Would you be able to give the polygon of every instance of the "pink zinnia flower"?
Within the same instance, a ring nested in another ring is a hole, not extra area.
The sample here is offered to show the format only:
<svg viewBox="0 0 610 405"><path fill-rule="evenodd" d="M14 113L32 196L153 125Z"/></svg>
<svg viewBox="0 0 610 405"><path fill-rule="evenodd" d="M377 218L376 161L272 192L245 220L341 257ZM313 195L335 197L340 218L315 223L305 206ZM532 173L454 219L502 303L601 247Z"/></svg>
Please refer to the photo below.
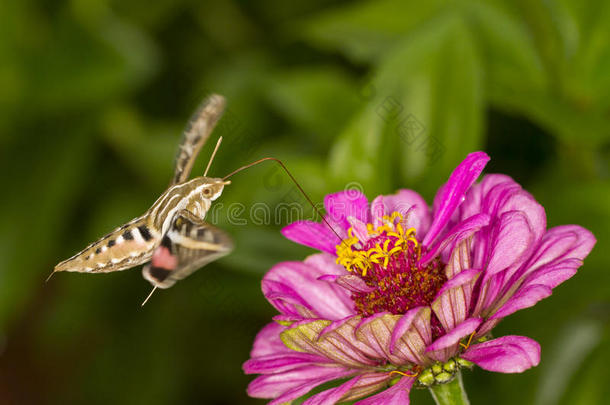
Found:
<svg viewBox="0 0 610 405"><path fill-rule="evenodd" d="M340 385L311 396L304 404L330 404L370 396L357 404L389 404L408 403L409 391L413 385L428 386L447 383L459 375L459 369L473 363L486 370L505 373L517 373L539 364L541 346L531 338L513 335L491 339L491 330L506 316L528 307L551 295L552 289L574 275L596 242L594 236L581 226L569 225L546 229L545 209L508 176L488 175L474 184L490 157L478 151L469 155L454 171L447 182L438 192L431 207L413 190L401 190L393 195L376 197L370 205L364 194L348 190L325 197L326 219L340 238L324 223L300 221L283 228L283 234L290 239L323 252L309 257L303 262L284 262L273 267L262 280L263 293L280 314L257 335L249 360L243 365L246 373L262 374L250 384L248 391L252 397L273 399L270 404L281 404L303 396L318 385L334 380L343 380Z"/></svg>

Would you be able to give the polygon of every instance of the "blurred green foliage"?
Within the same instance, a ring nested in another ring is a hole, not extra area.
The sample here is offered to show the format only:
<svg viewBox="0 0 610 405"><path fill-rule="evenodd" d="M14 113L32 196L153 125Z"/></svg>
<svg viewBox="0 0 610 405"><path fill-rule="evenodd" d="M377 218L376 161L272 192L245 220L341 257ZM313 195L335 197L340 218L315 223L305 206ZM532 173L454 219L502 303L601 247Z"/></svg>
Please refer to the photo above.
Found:
<svg viewBox="0 0 610 405"><path fill-rule="evenodd" d="M8 404L263 403L246 397L245 388L250 378L240 371L256 332L274 313L260 293L259 280L267 269L280 260L299 260L311 251L281 238L279 224L237 226L218 220L236 238L236 252L155 297L142 310L139 304L150 288L136 270L102 276L59 274L46 284L42 283L55 264L116 226L145 211L167 184L180 131L189 115L206 93L213 91L226 95L230 105L217 132L226 138L211 172L220 175L261 156L277 156L285 161L315 201L356 181L370 197L405 187L419 190L429 200L456 164L470 151L484 149L493 157L487 171L508 173L524 184L546 208L550 226L576 222L594 231L599 243L580 272L549 299L502 322L497 333L530 335L543 344L542 366L521 375L495 375L478 370L464 376L472 403L601 404L610 394L607 378L610 331L610 249L610 3L602 0L437 1L377 0L354 2L324 0L297 1L82 0L62 1L6 0L0 10L0 148L2 183L0 219L0 402ZM302 199L276 167L261 166L238 176L217 203L269 204ZM422 390L411 395L414 404L430 404L429 394ZM200 173L212 146L207 145L194 171Z"/></svg>

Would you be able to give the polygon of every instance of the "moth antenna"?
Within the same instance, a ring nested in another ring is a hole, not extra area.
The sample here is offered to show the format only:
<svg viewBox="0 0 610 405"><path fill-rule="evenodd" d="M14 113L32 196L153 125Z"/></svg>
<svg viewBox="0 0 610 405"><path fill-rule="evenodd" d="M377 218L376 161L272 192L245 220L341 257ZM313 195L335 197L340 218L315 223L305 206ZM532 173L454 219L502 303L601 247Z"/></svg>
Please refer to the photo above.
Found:
<svg viewBox="0 0 610 405"><path fill-rule="evenodd" d="M141 305L141 307L143 307L151 297L157 288L155 285L149 294L146 298Z"/></svg>
<svg viewBox="0 0 610 405"><path fill-rule="evenodd" d="M224 177L223 176L223 181L242 171L249 168L269 160L277 162L287 174L291 179L297 187L301 193L307 200L317 214L322 220L330 229L337 237L343 243L343 239L330 224L326 219L321 213L307 194L295 178L281 160L271 157L265 157L249 164L243 166L235 170Z"/></svg>
<svg viewBox="0 0 610 405"><path fill-rule="evenodd" d="M207 166L203 175L204 177L208 175L207 174L210 168L219 147L222 141L222 136L220 136L214 149Z"/></svg>

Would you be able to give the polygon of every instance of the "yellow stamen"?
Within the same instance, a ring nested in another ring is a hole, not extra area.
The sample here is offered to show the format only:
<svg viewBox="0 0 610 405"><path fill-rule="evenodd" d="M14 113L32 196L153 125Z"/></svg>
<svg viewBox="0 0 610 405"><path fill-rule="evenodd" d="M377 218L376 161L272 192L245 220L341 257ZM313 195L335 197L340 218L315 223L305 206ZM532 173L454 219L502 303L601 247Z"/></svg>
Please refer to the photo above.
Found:
<svg viewBox="0 0 610 405"><path fill-rule="evenodd" d="M348 230L348 238L344 239L341 244L337 245L337 257L336 262L344 267L349 271L356 271L365 276L373 264L383 264L384 268L388 266L390 258L409 247L409 241L413 248L417 249L418 255L420 254L420 248L418 242L415 237L416 228L410 228L405 231L401 223L403 219L402 215L398 212L394 212L390 215L384 215L382 219L384 224L375 228L371 223L366 224L367 232L371 235L378 236L384 234L394 239L386 239L383 243L383 247L378 243L372 248L365 251L361 250L361 241L354 234L354 230L351 226Z"/></svg>
<svg viewBox="0 0 610 405"><path fill-rule="evenodd" d="M416 377L419 373L412 374L408 374L397 370L390 371L389 375L393 374L398 374L406 377L410 377L412 378Z"/></svg>
<svg viewBox="0 0 610 405"><path fill-rule="evenodd" d="M469 338L466 344L464 346L464 344L460 342L460 347L461 345L464 349L464 350L468 349L476 332L476 331L471 333Z"/></svg>

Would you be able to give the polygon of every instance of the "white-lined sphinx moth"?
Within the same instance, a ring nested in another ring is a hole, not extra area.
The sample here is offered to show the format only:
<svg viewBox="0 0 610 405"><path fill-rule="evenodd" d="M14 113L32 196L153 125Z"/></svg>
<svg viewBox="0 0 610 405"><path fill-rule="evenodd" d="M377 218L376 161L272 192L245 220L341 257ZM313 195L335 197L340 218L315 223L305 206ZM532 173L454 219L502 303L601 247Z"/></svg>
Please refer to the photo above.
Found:
<svg viewBox="0 0 610 405"><path fill-rule="evenodd" d="M224 97L212 94L202 104L192 117L184 132L176 158L174 173L169 187L145 213L94 242L75 255L55 266L53 273L63 271L94 273L104 273L128 269L143 264L143 275L154 287L169 288L178 280L184 278L202 266L229 253L233 245L229 236L218 228L205 222L205 216L213 201L218 198L229 181L218 178L206 177L213 155L203 176L188 180L196 157L220 118L225 106Z"/></svg>

